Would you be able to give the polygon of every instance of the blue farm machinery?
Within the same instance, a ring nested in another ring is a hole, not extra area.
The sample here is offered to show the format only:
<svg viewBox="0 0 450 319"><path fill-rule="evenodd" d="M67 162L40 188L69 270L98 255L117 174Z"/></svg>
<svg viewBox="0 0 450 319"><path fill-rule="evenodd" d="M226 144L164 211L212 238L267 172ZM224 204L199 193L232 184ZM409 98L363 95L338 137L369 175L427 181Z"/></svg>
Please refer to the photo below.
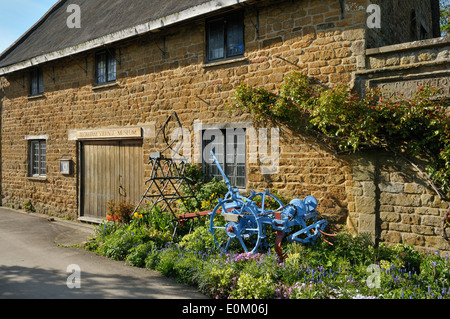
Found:
<svg viewBox="0 0 450 319"><path fill-rule="evenodd" d="M324 232L327 221L323 219L318 220L317 201L315 197L309 195L304 199L292 199L287 205L268 190L257 193L252 190L249 197L240 196L238 188L233 188L213 152L211 152L214 161L228 187L228 191L223 199L219 199L217 205L209 214L210 219L209 230L214 237L215 245L225 253L231 248L237 249L242 248L245 252L256 253L260 247L267 246L266 238L272 234L269 227L276 232L275 249L280 259L285 259L281 247L282 240L293 241L301 243L312 243L319 237L323 235L334 236ZM268 201L276 203L277 208L273 209L273 205L267 205Z"/></svg>
<svg viewBox="0 0 450 319"><path fill-rule="evenodd" d="M168 151L181 155L174 147L175 141L169 142L166 132L169 121L173 120L178 126L178 131L182 129L178 116L175 112L167 120L158 132L157 136L162 136L166 145L163 150L158 150L155 143L156 152L151 154L149 163L152 167L151 178L145 182L149 184L133 214L145 200L150 202L149 211L153 211L154 207L159 206L161 211L167 211L172 213L176 224L174 234L178 225L184 225L187 220L197 217L209 215L209 230L214 239L216 246L223 252L244 250L246 252L255 253L261 248L266 248L275 234L275 248L280 260L285 258L280 246L283 240L308 244L320 238L329 243L322 235L334 236L324 232L327 221L323 219L318 220L317 203L316 197L308 196L303 199L294 199L286 204L268 190L256 193L252 190L249 197L242 196L237 188L233 188L212 150L211 155L229 190L224 197L220 199L212 211L197 212L178 215L171 208L172 204L179 200L186 201L195 198L195 194L181 194L180 188L186 180L186 158L176 159L163 155Z"/></svg>

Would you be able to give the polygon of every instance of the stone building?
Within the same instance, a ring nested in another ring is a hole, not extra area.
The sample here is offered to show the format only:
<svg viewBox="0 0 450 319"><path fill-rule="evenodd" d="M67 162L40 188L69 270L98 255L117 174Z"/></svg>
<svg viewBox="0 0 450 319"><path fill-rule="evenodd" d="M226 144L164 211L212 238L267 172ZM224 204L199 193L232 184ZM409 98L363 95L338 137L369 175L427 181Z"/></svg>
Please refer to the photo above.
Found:
<svg viewBox="0 0 450 319"><path fill-rule="evenodd" d="M380 47L415 41L417 47L437 36L435 1L407 0L260 0L201 0L133 1L63 0L57 2L39 21L0 56L1 96L1 205L17 207L29 203L39 212L91 221L104 219L106 212L106 202L111 199L139 200L150 172L147 162L154 145L157 130L174 111L178 114L190 144L190 160L208 167L202 155L208 130L215 129L222 133L231 128L236 135L228 139L224 133L221 143L234 149L245 159L242 163L224 156L223 160L233 184L243 190L272 188L291 197L317 196L320 211L330 222L347 226L356 232L370 232L377 241L404 242L445 251L450 249L438 231L447 207L413 172L405 179L399 169L413 170L404 163L393 163L389 155L378 157L375 164L372 156L340 157L330 152L312 139L284 128L280 131L276 171L264 172L264 160L260 150L275 140L277 131L254 126L252 116L235 111L230 115L226 107L240 82L277 91L285 75L294 70L300 71L328 86L345 81L356 87L370 85L371 73L383 58L378 55ZM448 64L448 39L441 39L438 46L447 50L438 57ZM374 171L386 168L389 162L394 167L374 175L386 177L382 182L373 180ZM380 28L369 25L368 18L380 23ZM370 4L377 4L378 11L369 10ZM262 138L270 132L268 141Z"/></svg>

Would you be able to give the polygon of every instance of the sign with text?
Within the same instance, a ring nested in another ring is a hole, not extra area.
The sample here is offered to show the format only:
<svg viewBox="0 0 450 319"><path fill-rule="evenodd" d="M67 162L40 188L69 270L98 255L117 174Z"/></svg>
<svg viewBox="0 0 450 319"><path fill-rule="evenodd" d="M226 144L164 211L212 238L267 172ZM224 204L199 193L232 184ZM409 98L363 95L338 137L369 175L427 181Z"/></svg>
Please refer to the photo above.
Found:
<svg viewBox="0 0 450 319"><path fill-rule="evenodd" d="M400 95L404 98L413 98L419 87L429 86L434 88L438 90L437 98L450 97L450 79L448 75L444 75L440 76L424 78L420 78L408 80L390 81L375 83L372 85L380 88L381 93L384 98L389 99L394 98Z"/></svg>
<svg viewBox="0 0 450 319"><path fill-rule="evenodd" d="M93 130L79 131L76 133L77 139L106 139L129 138L138 138L142 137L142 129L139 127L135 128L117 128L109 129Z"/></svg>

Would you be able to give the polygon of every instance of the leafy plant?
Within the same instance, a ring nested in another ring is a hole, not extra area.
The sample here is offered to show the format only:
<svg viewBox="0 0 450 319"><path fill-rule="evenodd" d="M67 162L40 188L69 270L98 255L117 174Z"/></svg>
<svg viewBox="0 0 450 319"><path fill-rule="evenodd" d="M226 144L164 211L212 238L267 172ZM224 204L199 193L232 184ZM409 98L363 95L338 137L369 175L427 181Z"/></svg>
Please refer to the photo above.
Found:
<svg viewBox="0 0 450 319"><path fill-rule="evenodd" d="M438 100L436 89L429 87L418 87L415 96L411 99L405 99L400 95L395 99L385 100L380 94L379 88L369 88L362 98L350 90L348 84L341 83L332 88L324 88L312 83L300 73L293 72L285 77L285 81L277 95L261 88L253 88L243 84L236 89L235 96L228 107L241 109L254 115L256 121L269 121L312 133L337 151L354 151L366 148L381 147L389 149L397 153L407 154L411 157L420 157L426 161L428 176L445 192L450 191L450 140L449 117L444 110L447 102Z"/></svg>
<svg viewBox="0 0 450 319"><path fill-rule="evenodd" d="M227 193L228 189L224 181L215 179L209 180L202 172L202 168L192 164L187 166L186 173L187 181L181 186L181 191L185 194L190 196L194 195L194 198L177 201L177 207L181 214L211 210L216 206L218 198L222 197Z"/></svg>
<svg viewBox="0 0 450 319"><path fill-rule="evenodd" d="M107 202L107 211L106 218L108 221L112 221L115 223L124 224L128 223L131 219L131 214L134 210L134 206L128 201L122 199L117 202L116 201L112 199Z"/></svg>
<svg viewBox="0 0 450 319"><path fill-rule="evenodd" d="M31 201L28 200L28 201L23 202L22 206L25 211L30 212L35 212L35 209L31 202Z"/></svg>
<svg viewBox="0 0 450 319"><path fill-rule="evenodd" d="M223 254L214 249L206 227L199 227L192 233L181 238L179 243L169 243L171 237L170 233L148 227L140 221L111 228L112 222L105 222L96 233L97 252L114 259L121 259L132 265L154 269L165 275L185 284L196 285L201 292L212 298L315 298L370 299L433 298L450 298L450 259L436 254L421 254L410 246L402 244L391 247L384 246L374 247L368 234L354 236L341 231L332 246L317 240L313 245L302 245L294 243L285 243L283 249L289 254L286 260L280 264L276 255L270 251L263 253ZM380 288L370 288L367 283L369 265L379 266Z"/></svg>
<svg viewBox="0 0 450 319"><path fill-rule="evenodd" d="M213 250L215 249L215 245L213 237L206 227L202 226L203 227L197 227L194 232L186 235L182 238L179 244L180 247L187 250L204 251L202 252Z"/></svg>
<svg viewBox="0 0 450 319"><path fill-rule="evenodd" d="M440 18L440 22L441 32L442 36L446 36L450 30L450 1L448 0L440 0L440 11L441 13Z"/></svg>
<svg viewBox="0 0 450 319"><path fill-rule="evenodd" d="M127 256L125 260L128 264L139 267L145 267L145 260L151 250L155 249L156 244L152 241L148 241L140 244L134 247L127 251Z"/></svg>

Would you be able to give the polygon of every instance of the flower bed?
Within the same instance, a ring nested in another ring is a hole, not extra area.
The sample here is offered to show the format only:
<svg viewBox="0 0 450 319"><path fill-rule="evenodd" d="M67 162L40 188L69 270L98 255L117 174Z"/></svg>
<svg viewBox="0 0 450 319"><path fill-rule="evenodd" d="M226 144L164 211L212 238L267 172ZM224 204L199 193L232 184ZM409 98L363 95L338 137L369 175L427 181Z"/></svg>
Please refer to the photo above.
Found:
<svg viewBox="0 0 450 319"><path fill-rule="evenodd" d="M142 218L137 217L128 224L118 225L109 220L98 227L96 235L85 247L90 250L114 259L123 260L128 264L155 270L182 283L195 286L203 293L211 298L262 299L278 298L283 299L294 298L311 299L325 298L358 299L366 298L375 299L450 299L450 262L448 257L443 257L436 253L430 254L421 254L408 245L398 245L389 248L382 245L374 249L368 236L362 235L354 237L343 232L336 237L333 247L318 240L314 245L284 244L283 248L289 255L281 264L272 250L255 254L232 252L224 255L215 249L214 242L203 221L199 221L193 232L172 243L170 229L161 224L168 220L163 218L153 218L150 223L144 223Z"/></svg>

